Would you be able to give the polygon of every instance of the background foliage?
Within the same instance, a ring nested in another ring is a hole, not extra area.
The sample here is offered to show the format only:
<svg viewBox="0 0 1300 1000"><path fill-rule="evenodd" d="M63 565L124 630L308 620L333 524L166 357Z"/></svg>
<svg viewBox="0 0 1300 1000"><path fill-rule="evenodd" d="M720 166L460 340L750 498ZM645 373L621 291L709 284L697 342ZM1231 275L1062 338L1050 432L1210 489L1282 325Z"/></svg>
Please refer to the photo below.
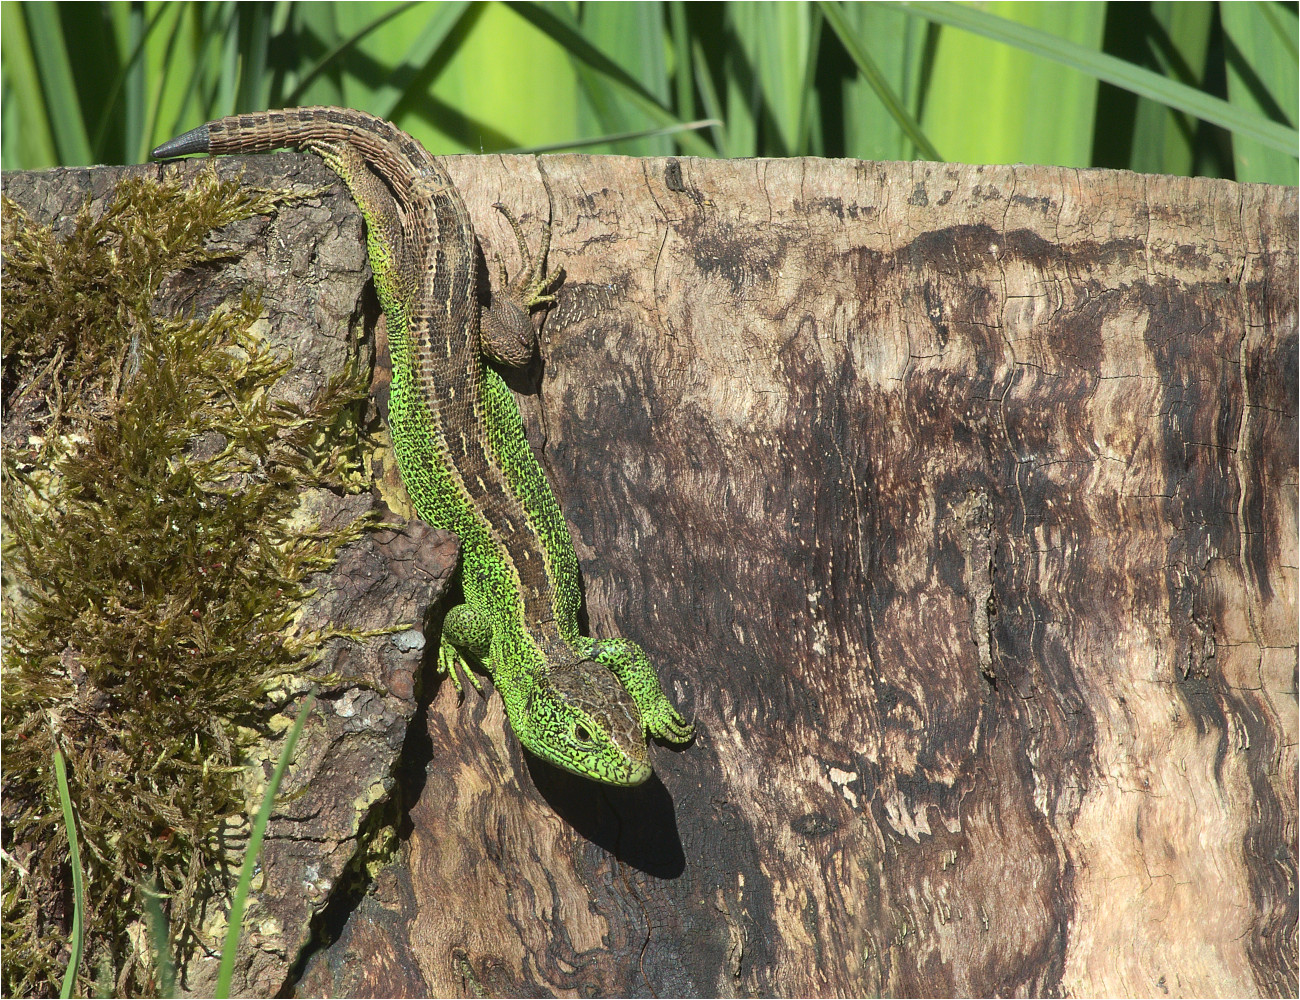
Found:
<svg viewBox="0 0 1300 1000"><path fill-rule="evenodd" d="M812 155L1107 167L1290 184L1297 183L1297 14L1294 2L1023 3L683 3L523 3L128 2L69 4L5 1L0 43L3 83L0 156L6 169L144 161L150 147L203 121L238 111L321 103L355 106L393 120L437 153L587 148L596 152L746 156ZM702 118L715 124L683 130Z"/></svg>

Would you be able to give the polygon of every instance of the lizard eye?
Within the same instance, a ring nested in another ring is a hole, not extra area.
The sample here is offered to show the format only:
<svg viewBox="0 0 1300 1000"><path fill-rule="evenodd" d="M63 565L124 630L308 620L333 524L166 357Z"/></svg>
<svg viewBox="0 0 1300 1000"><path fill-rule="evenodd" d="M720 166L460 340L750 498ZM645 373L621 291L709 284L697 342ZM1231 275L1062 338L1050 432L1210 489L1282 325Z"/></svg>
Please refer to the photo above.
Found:
<svg viewBox="0 0 1300 1000"><path fill-rule="evenodd" d="M591 738L590 734L586 728L580 724L574 726L573 734L575 741L582 743L591 743Z"/></svg>

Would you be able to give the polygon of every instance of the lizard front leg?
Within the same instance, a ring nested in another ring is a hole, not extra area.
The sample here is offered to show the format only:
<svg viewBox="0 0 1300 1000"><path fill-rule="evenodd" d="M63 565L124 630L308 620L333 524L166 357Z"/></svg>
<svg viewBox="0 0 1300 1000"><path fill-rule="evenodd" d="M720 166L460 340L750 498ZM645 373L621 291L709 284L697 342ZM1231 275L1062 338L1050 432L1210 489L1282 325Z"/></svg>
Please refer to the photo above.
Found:
<svg viewBox="0 0 1300 1000"><path fill-rule="evenodd" d="M609 667L618 678L635 702L647 731L653 736L674 743L684 743L693 737L694 728L674 707L663 691L658 677L647 656L638 644L620 637L592 640L586 654L597 662Z"/></svg>
<svg viewBox="0 0 1300 1000"><path fill-rule="evenodd" d="M476 657L491 674L489 655L492 631L490 624L466 602L451 607L444 618L438 656L439 671L449 676L459 693L463 695L463 687L458 675L458 671L466 676L477 691L482 695L483 689L476 674L466 661L461 651L466 650Z"/></svg>

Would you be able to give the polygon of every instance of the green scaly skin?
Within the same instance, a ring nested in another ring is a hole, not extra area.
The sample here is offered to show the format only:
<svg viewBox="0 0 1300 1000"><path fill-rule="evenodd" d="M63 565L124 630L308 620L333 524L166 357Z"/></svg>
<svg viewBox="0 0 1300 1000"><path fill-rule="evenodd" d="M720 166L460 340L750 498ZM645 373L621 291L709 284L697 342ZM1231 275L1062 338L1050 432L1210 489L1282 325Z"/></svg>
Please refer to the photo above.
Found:
<svg viewBox="0 0 1300 1000"><path fill-rule="evenodd" d="M486 426L491 448L513 492L522 498L527 515L545 550L552 587L552 606L556 627L563 640L580 658L591 659L610 668L634 698L647 730L655 737L678 743L690 740L694 728L683 719L664 694L650 661L638 644L623 638L596 639L582 635L577 619L581 604L578 563L569 529L551 487L526 440L517 401L502 378L491 366L483 365ZM514 229L523 263L522 272L507 291L521 309L487 314L499 331L485 339L485 348L500 360L516 364L527 363L536 333L527 317L528 309L554 299L543 294L548 282L540 275L549 245L549 229L544 235L542 248L536 258L531 255L516 220L501 206L497 205ZM495 345L521 343L528 337L528 352L522 356L508 357Z"/></svg>
<svg viewBox="0 0 1300 1000"><path fill-rule="evenodd" d="M629 640L587 638L578 630L578 567L570 535L552 490L527 444L514 396L480 351L514 365L527 361L535 335L526 310L552 301L541 273L547 247L533 260L514 219L507 214L519 240L525 269L486 314L480 340L474 235L459 195L441 167L410 137L372 115L332 108L308 108L239 116L212 122L156 149L156 158L195 152L259 152L287 146L315 151L344 181L367 222L367 249L387 326L393 370L388 420L400 471L418 515L433 526L453 531L461 538L464 602L447 612L438 660L460 689L457 668L466 670L459 651L471 653L492 675L515 733L526 748L562 768L615 785L637 785L651 774L645 733L681 743L693 730L671 706L642 650Z"/></svg>

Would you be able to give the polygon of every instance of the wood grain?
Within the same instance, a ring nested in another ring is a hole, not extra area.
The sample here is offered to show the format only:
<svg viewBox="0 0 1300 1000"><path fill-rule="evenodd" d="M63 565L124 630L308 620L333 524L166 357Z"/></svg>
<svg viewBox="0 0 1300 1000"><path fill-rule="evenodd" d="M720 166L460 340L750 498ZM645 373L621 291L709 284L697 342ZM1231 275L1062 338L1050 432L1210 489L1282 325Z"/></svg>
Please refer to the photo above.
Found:
<svg viewBox="0 0 1300 1000"><path fill-rule="evenodd" d="M536 436L576 536L593 628L641 640L695 715L701 734L690 750L656 756L664 787L636 800L593 790L553 804L572 826L557 832L545 814L483 806L509 841L463 868L502 890L470 903L442 882L425 896L443 936L424 948L429 981L454 946L483 951L484 928L456 932L451 913L508 911L514 928L499 955L521 989L673 994L1294 993L1296 942L1296 191L1102 171L790 160L730 162L567 157L540 161L557 225L553 262L569 273L560 306L546 321ZM478 220L501 194L466 159L451 166ZM631 832L655 809L674 864L656 871ZM412 856L435 856L446 829L424 839L417 805ZM517 859L546 858L544 882ZM563 927L566 956L543 960ZM519 881L548 893L511 896Z"/></svg>

